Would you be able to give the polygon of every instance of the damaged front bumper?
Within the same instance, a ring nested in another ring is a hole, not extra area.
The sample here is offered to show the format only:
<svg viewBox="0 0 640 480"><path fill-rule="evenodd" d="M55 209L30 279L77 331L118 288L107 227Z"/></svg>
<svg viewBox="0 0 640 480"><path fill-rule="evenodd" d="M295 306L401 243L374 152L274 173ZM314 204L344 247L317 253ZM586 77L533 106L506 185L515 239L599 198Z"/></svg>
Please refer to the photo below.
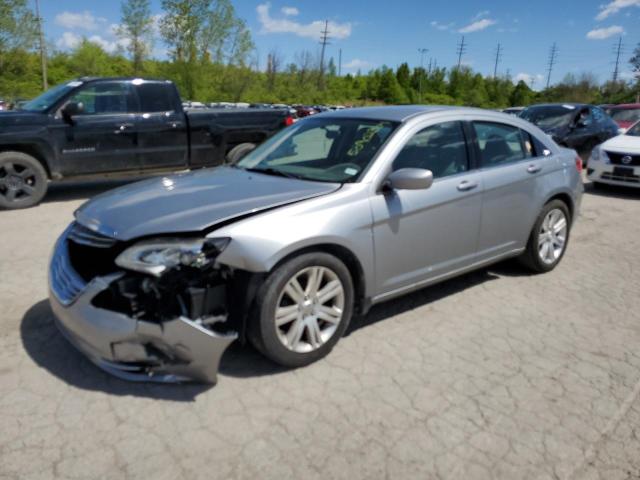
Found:
<svg viewBox="0 0 640 480"><path fill-rule="evenodd" d="M238 336L236 332L216 332L213 326L206 326L182 316L160 322L133 318L123 313L98 307L92 301L113 283L125 275L121 272L95 278L86 284L74 270L68 259L64 235L56 246L49 271L49 297L58 328L69 341L99 367L109 373L126 380L159 382L168 383L191 381L216 383L219 363L224 351Z"/></svg>

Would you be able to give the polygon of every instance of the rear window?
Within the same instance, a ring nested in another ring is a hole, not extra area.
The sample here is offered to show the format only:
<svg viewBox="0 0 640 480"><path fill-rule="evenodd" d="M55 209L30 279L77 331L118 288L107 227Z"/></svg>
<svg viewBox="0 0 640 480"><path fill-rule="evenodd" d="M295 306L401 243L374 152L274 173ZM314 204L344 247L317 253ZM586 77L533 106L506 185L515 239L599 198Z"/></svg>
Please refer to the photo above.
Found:
<svg viewBox="0 0 640 480"><path fill-rule="evenodd" d="M146 82L136 86L136 90L138 94L140 105L140 111L144 113L165 112L174 111L174 102L173 87L169 84L149 82Z"/></svg>

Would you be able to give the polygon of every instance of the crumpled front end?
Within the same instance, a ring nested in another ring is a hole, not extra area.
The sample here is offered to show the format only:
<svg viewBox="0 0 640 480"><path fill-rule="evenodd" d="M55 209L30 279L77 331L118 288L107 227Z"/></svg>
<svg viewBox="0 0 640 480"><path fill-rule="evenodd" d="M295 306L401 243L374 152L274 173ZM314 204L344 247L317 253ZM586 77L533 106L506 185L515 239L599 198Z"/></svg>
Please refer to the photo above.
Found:
<svg viewBox="0 0 640 480"><path fill-rule="evenodd" d="M127 380L166 382L193 381L215 383L220 360L227 347L239 336L230 325L227 303L233 273L217 266L202 272L190 270L172 272L161 278L121 270L115 265L114 258L125 248L116 241L91 231L77 224L72 224L58 240L51 261L49 272L50 301L59 329L72 344L98 366L109 373Z"/></svg>

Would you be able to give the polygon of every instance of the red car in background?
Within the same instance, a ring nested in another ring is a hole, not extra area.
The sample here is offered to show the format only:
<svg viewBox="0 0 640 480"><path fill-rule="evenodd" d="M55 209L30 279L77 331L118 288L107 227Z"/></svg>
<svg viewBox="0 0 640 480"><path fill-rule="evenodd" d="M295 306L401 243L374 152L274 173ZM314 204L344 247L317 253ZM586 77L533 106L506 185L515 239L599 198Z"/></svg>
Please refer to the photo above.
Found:
<svg viewBox="0 0 640 480"><path fill-rule="evenodd" d="M619 126L621 128L627 129L640 120L640 103L636 103L632 104L622 104L608 107L606 110L611 117Z"/></svg>

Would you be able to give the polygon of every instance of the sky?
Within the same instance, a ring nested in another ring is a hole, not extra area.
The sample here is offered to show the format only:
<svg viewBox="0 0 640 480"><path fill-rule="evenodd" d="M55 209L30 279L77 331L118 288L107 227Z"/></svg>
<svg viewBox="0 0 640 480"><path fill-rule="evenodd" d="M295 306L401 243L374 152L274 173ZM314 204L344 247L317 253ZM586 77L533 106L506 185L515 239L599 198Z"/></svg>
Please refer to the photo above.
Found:
<svg viewBox="0 0 640 480"><path fill-rule="evenodd" d="M325 19L329 21L330 44L327 48L327 58L334 57L336 65L342 49L342 73L364 72L385 65L395 67L406 61L411 66L435 64L447 67L458 64L457 47L464 35L466 50L461 62L486 75L493 75L497 46L502 46L498 74L524 80L540 90L546 83L547 65L552 44L557 43L557 56L550 83L558 82L568 73L594 73L601 82L611 78L614 69L616 47L621 37L623 47L620 65L621 79L632 79L632 74L628 61L634 48L640 43L640 0L538 0L534 2L506 0L483 2L464 0L449 1L409 0L282 0L233 0L237 14L247 22L257 48L256 58L263 69L268 53L275 49L287 64L294 61L296 53L304 50L319 51L319 38ZM40 0L47 39L60 50L73 48L83 36L101 44L108 50L115 50L119 44L114 32L120 18L119 2L99 0ZM166 47L158 38L153 53L159 57L166 56ZM161 16L160 0L152 0L153 15ZM429 49L423 55L419 49Z"/></svg>

